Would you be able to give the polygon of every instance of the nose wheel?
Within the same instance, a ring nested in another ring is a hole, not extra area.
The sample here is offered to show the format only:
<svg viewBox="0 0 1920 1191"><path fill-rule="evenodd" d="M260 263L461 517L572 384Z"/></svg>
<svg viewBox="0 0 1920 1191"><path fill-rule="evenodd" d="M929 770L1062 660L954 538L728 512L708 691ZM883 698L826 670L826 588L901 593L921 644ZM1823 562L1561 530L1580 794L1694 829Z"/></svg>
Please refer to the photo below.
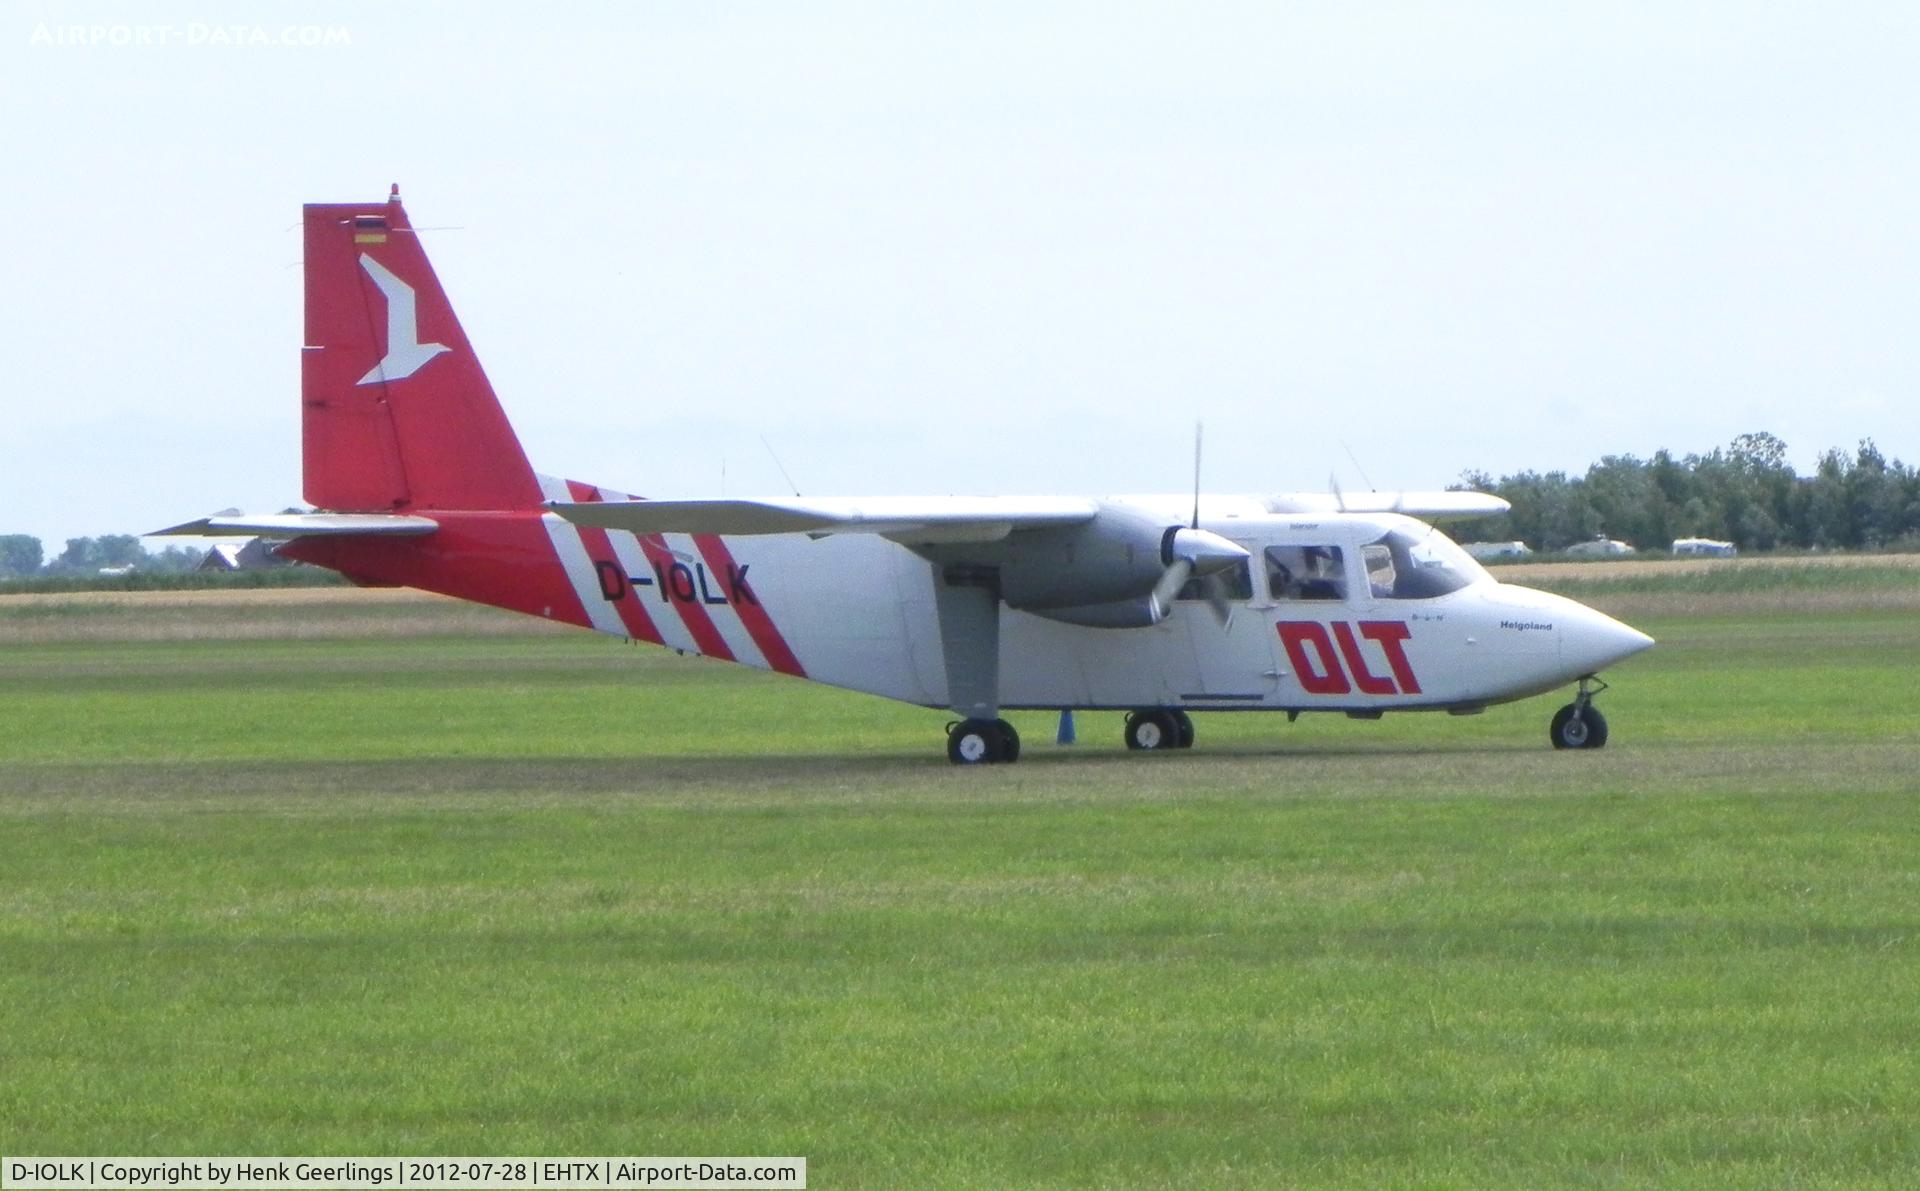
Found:
<svg viewBox="0 0 1920 1191"><path fill-rule="evenodd" d="M1607 684L1592 675L1581 678L1574 702L1559 709L1552 718L1549 730L1551 743L1555 749L1596 749L1604 746L1609 738L1607 721L1592 703L1593 697L1607 688Z"/></svg>

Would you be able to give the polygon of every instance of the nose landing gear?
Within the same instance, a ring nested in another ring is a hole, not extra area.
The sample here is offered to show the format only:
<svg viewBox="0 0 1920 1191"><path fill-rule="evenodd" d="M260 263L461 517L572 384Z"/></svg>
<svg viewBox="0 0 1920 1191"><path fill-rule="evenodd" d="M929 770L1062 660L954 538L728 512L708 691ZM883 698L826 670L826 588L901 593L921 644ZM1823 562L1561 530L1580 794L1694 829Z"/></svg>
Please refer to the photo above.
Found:
<svg viewBox="0 0 1920 1191"><path fill-rule="evenodd" d="M1594 696L1606 689L1608 685L1593 675L1581 677L1574 701L1558 710L1550 721L1549 736L1555 749L1596 749L1604 746L1608 739L1608 723L1592 703Z"/></svg>

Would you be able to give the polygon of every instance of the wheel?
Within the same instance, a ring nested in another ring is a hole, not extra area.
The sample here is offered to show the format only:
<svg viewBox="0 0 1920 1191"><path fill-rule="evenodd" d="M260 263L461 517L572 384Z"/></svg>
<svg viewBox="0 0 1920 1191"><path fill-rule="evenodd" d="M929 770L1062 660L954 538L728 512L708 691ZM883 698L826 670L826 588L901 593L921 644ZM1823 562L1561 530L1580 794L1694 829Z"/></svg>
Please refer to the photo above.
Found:
<svg viewBox="0 0 1920 1191"><path fill-rule="evenodd" d="M1164 710L1152 709L1130 713L1125 723L1125 739L1128 749L1138 751L1152 751L1179 748L1179 728L1172 714Z"/></svg>
<svg viewBox="0 0 1920 1191"><path fill-rule="evenodd" d="M1196 732L1192 719L1184 710L1175 709L1169 712L1176 728L1175 747L1182 749L1190 749L1195 742Z"/></svg>
<svg viewBox="0 0 1920 1191"><path fill-rule="evenodd" d="M949 726L948 756L951 762L960 765L994 764L1017 760L1020 750L1020 739L1012 726L1003 720L968 719Z"/></svg>
<svg viewBox="0 0 1920 1191"><path fill-rule="evenodd" d="M999 761L1004 751L1004 741L995 727L995 721L969 719L949 726L948 756L951 762L958 765L992 764Z"/></svg>
<svg viewBox="0 0 1920 1191"><path fill-rule="evenodd" d="M1555 749L1593 749L1603 747L1609 738L1607 722L1598 709L1590 704L1582 711L1577 704L1568 704L1555 713L1550 725L1550 739Z"/></svg>
<svg viewBox="0 0 1920 1191"><path fill-rule="evenodd" d="M1595 749L1604 747L1608 740L1608 723L1597 707L1589 704L1584 717L1587 722L1588 737L1586 748Z"/></svg>

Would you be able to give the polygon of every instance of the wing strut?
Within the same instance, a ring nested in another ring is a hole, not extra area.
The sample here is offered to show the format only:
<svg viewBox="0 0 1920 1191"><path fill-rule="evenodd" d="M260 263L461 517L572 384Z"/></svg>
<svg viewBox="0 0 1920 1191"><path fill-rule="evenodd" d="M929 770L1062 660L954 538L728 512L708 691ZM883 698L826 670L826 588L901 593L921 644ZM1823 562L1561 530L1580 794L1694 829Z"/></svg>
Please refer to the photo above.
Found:
<svg viewBox="0 0 1920 1191"><path fill-rule="evenodd" d="M934 592L947 678L948 705L958 714L972 720L993 720L999 717L999 596L987 586L952 584L936 572Z"/></svg>

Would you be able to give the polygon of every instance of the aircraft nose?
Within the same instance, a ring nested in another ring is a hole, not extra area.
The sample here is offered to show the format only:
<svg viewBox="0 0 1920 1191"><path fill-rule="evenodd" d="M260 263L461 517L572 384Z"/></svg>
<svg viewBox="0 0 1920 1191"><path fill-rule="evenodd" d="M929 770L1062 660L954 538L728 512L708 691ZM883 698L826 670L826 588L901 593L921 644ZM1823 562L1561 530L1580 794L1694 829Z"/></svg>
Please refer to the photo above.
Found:
<svg viewBox="0 0 1920 1191"><path fill-rule="evenodd" d="M1604 613L1583 605L1575 605L1579 612L1562 618L1561 650L1563 663L1581 673L1593 673L1624 660L1653 646L1655 642L1652 637Z"/></svg>
<svg viewBox="0 0 1920 1191"><path fill-rule="evenodd" d="M1559 682L1593 674L1654 646L1654 638L1600 611L1563 596L1515 585L1497 584L1488 589L1484 599L1497 615L1501 631L1497 636L1514 657L1532 659L1535 677Z"/></svg>

